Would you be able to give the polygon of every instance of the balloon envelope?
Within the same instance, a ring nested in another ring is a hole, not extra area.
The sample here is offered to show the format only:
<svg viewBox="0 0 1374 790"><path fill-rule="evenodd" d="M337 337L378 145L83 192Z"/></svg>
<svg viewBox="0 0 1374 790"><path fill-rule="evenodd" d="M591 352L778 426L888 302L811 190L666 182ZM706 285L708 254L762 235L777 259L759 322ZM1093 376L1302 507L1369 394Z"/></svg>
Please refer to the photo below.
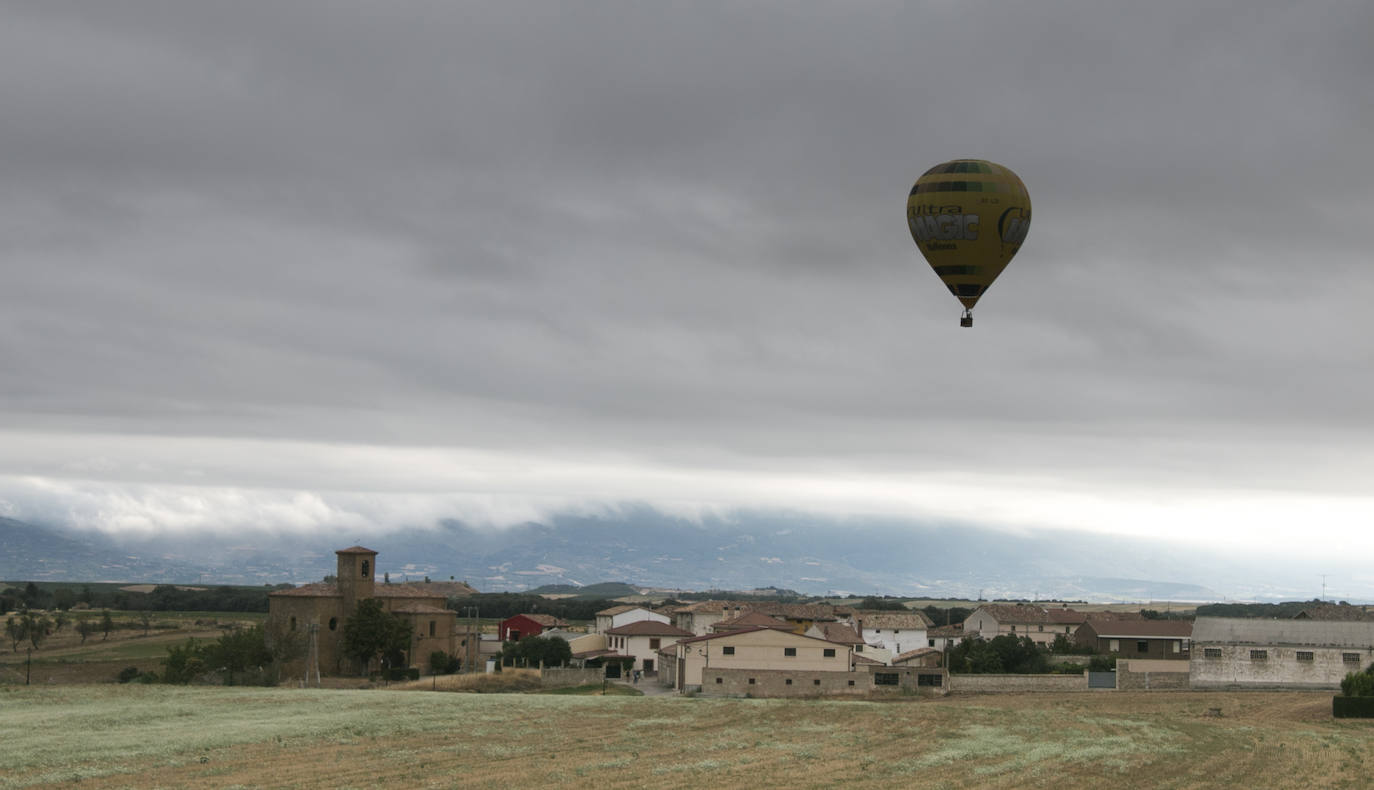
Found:
<svg viewBox="0 0 1374 790"><path fill-rule="evenodd" d="M1025 185L1009 168L983 160L959 159L937 165L924 173L913 186L907 202L907 217L912 237L929 263L954 296L970 311L1020 248L1030 226L1031 204Z"/></svg>

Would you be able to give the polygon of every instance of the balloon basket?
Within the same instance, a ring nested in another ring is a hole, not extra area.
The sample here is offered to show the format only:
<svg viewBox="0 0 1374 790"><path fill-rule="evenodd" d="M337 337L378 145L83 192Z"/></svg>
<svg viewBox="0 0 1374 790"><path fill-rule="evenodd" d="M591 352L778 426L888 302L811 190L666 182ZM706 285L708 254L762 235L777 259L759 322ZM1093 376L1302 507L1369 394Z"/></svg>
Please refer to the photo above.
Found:
<svg viewBox="0 0 1374 790"><path fill-rule="evenodd" d="M966 310L960 320L961 327L971 327L973 324L973 318L970 310Z"/></svg>

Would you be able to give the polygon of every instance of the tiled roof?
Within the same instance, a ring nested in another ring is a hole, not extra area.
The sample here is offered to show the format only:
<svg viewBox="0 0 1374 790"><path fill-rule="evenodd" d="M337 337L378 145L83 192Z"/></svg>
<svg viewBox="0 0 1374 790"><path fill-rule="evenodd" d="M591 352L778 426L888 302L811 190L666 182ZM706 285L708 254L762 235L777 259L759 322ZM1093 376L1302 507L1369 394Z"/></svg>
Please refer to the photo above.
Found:
<svg viewBox="0 0 1374 790"><path fill-rule="evenodd" d="M855 611L852 616L865 629L919 630L928 628L933 624L924 613L915 611L904 612L886 611Z"/></svg>
<svg viewBox="0 0 1374 790"><path fill-rule="evenodd" d="M975 612L981 611L989 615L1000 624L1081 624L1087 620L1085 613L1069 609L1046 609L1036 606L1021 604L988 604L979 607Z"/></svg>
<svg viewBox="0 0 1374 790"><path fill-rule="evenodd" d="M444 599L448 597L441 591L435 588L433 584L408 583L404 584L384 584L374 586L373 597L383 598Z"/></svg>
<svg viewBox="0 0 1374 790"><path fill-rule="evenodd" d="M596 612L595 616L613 616L637 609L642 609L646 607L635 605L619 605Z"/></svg>
<svg viewBox="0 0 1374 790"><path fill-rule="evenodd" d="M607 635L627 636L693 636L692 632L681 629L669 624L651 620L645 620L631 623L604 631Z"/></svg>
<svg viewBox="0 0 1374 790"><path fill-rule="evenodd" d="M1190 637L1193 631L1193 622L1185 620L1119 620L1103 622L1091 621L1087 624L1100 638L1157 638L1162 637L1185 638Z"/></svg>
<svg viewBox="0 0 1374 790"><path fill-rule="evenodd" d="M818 621L836 619L839 612L850 613L848 609L838 608L829 604L806 604L768 603L764 602L746 607L752 611L761 612L777 618Z"/></svg>
<svg viewBox="0 0 1374 790"><path fill-rule="evenodd" d="M892 659L893 664L904 662L932 654L939 654L942 652L936 648L926 647L923 647L902 653Z"/></svg>
<svg viewBox="0 0 1374 790"><path fill-rule="evenodd" d="M545 627L565 627L569 624L552 615L546 614L532 614L526 613L518 616L522 616L537 623Z"/></svg>
<svg viewBox="0 0 1374 790"><path fill-rule="evenodd" d="M793 626L783 621L758 612L748 612L737 617L715 623L712 627L713 631L720 632L740 629L752 626L759 626L788 631L792 630Z"/></svg>
<svg viewBox="0 0 1374 790"><path fill-rule="evenodd" d="M329 583L319 582L303 585L292 589L278 590L270 593L270 597L340 597L341 595L336 585Z"/></svg>
<svg viewBox="0 0 1374 790"><path fill-rule="evenodd" d="M376 551L357 545L351 547L335 551L336 554L364 554L377 555Z"/></svg>
<svg viewBox="0 0 1374 790"><path fill-rule="evenodd" d="M956 623L951 625L941 626L937 626L927 629L927 636L934 638L957 638L963 636L963 623Z"/></svg>
<svg viewBox="0 0 1374 790"><path fill-rule="evenodd" d="M856 653L852 655L854 665L863 664L867 664L882 665L884 662L870 658L860 653Z"/></svg>
<svg viewBox="0 0 1374 790"><path fill-rule="evenodd" d="M853 628L847 624L830 622L821 622L812 627L827 641L849 645L864 644L863 640Z"/></svg>

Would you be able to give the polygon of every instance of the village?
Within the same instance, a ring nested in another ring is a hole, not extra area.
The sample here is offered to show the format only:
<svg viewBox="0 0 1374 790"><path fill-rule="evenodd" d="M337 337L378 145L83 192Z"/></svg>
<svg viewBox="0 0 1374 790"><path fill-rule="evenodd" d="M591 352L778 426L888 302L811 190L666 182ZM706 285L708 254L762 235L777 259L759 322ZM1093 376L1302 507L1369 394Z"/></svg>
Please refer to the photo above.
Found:
<svg viewBox="0 0 1374 790"><path fill-rule="evenodd" d="M591 626L576 628L553 615L530 612L506 617L492 634L447 606L446 584L377 584L375 551L358 546L339 550L336 580L273 592L268 616L286 632L306 632L310 647L294 673L306 679L344 672L350 665L340 646L340 624L365 600L379 601L383 609L406 623L410 633L409 665L418 670L436 652L452 656L461 671L494 672L504 647L529 636L567 641L570 667L539 667L548 686L614 681L664 693L712 697L823 697L1128 690L1339 689L1344 677L1374 664L1374 617L1358 606L1317 603L1290 619L1203 617L1192 619L1147 619L1141 612L1087 611L1022 603L983 603L960 622L936 626L924 612L862 609L832 604L801 604L740 600L710 600L669 607L625 603L598 612ZM967 672L950 661L963 645L1008 637L1053 651L1054 671L1038 673Z"/></svg>

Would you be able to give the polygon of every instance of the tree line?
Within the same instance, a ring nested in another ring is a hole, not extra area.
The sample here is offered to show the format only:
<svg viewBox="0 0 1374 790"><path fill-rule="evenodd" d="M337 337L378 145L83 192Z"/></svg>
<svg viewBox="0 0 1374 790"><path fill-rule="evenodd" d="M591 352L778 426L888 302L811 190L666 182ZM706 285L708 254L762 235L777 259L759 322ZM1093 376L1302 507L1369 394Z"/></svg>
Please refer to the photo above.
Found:
<svg viewBox="0 0 1374 790"><path fill-rule="evenodd" d="M99 609L104 608L128 611L173 611L268 612L269 594L275 590L293 588L290 584L259 587L218 586L201 589L183 589L174 585L157 585L150 593L94 589L89 585L57 587L50 589L28 581L20 586L10 586L0 591L0 612L28 609L67 611L84 604L81 608Z"/></svg>

